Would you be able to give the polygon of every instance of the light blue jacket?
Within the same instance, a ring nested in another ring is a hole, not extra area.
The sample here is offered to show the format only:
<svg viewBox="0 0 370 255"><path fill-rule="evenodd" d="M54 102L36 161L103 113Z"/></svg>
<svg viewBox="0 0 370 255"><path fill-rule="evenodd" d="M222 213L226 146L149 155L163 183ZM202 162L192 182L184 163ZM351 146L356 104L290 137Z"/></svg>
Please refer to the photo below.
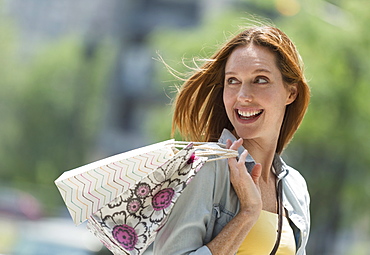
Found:
<svg viewBox="0 0 370 255"><path fill-rule="evenodd" d="M212 255L206 244L210 242L235 215L239 209L239 200L230 182L228 164L227 160L216 160L218 161L207 162L186 188L178 199L165 225L161 228L157 234L154 245L154 255L168 254L170 255L185 254ZM277 176L283 183L283 204L288 213L288 216L291 221L296 240L297 255L306 255L305 248L308 240L310 225L310 221L309 206L310 200L305 180L298 171L286 165L278 155L276 155L273 163ZM234 142L235 138L228 130L224 130L219 142L225 143L227 138ZM253 158L248 156L246 162L247 168L252 169L254 162ZM239 148L239 155L243 150L243 148Z"/></svg>

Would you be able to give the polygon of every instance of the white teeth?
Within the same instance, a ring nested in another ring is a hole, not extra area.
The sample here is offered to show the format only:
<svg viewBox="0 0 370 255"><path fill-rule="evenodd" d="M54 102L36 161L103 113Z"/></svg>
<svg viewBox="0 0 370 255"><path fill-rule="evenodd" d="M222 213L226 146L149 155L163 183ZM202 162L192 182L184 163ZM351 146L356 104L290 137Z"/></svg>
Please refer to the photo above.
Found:
<svg viewBox="0 0 370 255"><path fill-rule="evenodd" d="M263 111L262 110L254 111L242 111L238 110L238 114L242 116L243 117L251 117L259 114Z"/></svg>

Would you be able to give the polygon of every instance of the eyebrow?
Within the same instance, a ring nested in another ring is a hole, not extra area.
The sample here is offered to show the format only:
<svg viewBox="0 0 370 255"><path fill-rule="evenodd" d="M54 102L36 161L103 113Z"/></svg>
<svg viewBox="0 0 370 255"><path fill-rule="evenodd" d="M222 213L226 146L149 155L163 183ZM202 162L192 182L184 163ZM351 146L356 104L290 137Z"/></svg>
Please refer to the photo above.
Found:
<svg viewBox="0 0 370 255"><path fill-rule="evenodd" d="M269 70L264 68L260 68L255 70L251 73L253 74L258 73L273 73ZM231 71L227 71L229 72L225 72L225 75L231 75L229 74L233 75L238 73Z"/></svg>
<svg viewBox="0 0 370 255"><path fill-rule="evenodd" d="M267 69L262 68L258 68L260 69L257 69L252 72L253 74L256 73L264 73L262 72L267 73L271 73L271 71Z"/></svg>

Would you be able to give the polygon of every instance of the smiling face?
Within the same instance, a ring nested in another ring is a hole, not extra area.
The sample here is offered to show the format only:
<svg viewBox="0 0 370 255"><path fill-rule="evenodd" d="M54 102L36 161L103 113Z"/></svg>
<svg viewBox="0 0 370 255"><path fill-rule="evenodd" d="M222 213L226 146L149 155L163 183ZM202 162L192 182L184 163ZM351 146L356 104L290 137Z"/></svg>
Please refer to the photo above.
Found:
<svg viewBox="0 0 370 255"><path fill-rule="evenodd" d="M274 53L265 47L250 44L250 45L237 47L231 54L226 62L223 99L227 115L234 128L237 135L246 140L254 140L259 143L266 141L276 143L278 138L285 112L286 105L290 104L295 100L297 93L297 88L296 84L284 84L281 73L276 64L276 57Z"/></svg>

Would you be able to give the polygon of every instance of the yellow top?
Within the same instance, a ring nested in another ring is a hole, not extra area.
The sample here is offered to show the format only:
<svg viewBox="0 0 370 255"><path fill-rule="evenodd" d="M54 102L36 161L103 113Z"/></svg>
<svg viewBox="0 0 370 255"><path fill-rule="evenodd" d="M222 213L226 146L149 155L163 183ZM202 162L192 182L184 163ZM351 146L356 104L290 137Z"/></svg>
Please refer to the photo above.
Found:
<svg viewBox="0 0 370 255"><path fill-rule="evenodd" d="M278 216L277 214L262 210L260 215L257 221L239 248L237 255L268 255L272 250L275 244L277 238L278 220ZM296 248L294 236L293 231L291 227L287 218L283 217L282 235L279 247L276 253L278 255L292 255L296 254Z"/></svg>

